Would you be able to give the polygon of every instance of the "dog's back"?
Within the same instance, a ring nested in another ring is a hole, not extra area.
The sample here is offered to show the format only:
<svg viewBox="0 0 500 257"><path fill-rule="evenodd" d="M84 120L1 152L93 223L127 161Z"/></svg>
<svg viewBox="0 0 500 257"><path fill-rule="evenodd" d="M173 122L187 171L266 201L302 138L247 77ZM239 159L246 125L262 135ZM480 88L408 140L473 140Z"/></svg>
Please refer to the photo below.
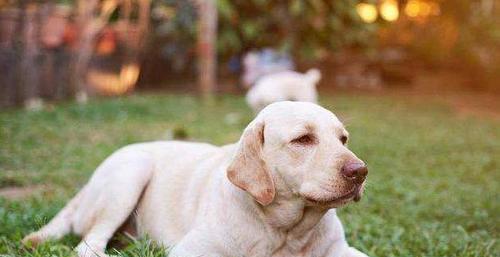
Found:
<svg viewBox="0 0 500 257"><path fill-rule="evenodd" d="M232 146L222 147L217 147L207 144L179 142L168 142L153 146L156 160L157 167L149 184L139 204L137 211L137 223L139 233L144 234L167 245L172 245L178 242L191 228L199 214L199 209L210 195L209 191L211 181L226 174L215 168L220 166L230 155L224 154Z"/></svg>
<svg viewBox="0 0 500 257"><path fill-rule="evenodd" d="M259 80L257 82L248 92L246 98L248 104L257 112L273 102L284 101L300 101L317 103L317 94L316 85L321 77L319 70L315 69L311 69L305 73L300 73L292 71L285 71L265 76Z"/></svg>

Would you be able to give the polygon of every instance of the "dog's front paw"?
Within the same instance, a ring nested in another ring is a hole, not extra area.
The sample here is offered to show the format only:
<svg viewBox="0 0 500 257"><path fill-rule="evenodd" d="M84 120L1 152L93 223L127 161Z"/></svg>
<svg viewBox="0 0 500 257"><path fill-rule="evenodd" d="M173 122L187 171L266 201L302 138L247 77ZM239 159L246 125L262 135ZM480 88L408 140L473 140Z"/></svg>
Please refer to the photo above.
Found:
<svg viewBox="0 0 500 257"><path fill-rule="evenodd" d="M103 252L96 249L92 247L85 242L81 242L75 249L75 250L77 253L78 257L109 257L108 255Z"/></svg>
<svg viewBox="0 0 500 257"><path fill-rule="evenodd" d="M33 232L23 238L21 242L25 246L34 248L36 247L44 241L44 237L42 236L40 232Z"/></svg>

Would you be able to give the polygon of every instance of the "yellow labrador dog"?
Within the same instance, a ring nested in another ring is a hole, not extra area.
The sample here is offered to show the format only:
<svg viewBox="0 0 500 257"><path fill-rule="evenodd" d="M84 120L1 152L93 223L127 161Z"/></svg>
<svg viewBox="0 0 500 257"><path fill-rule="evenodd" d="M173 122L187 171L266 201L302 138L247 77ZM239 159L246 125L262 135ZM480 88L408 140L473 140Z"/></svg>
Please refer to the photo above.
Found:
<svg viewBox="0 0 500 257"><path fill-rule="evenodd" d="M130 145L114 153L99 166L87 184L48 224L25 238L24 243L36 244L49 239L57 239L70 232L80 235L84 238L76 249L79 256L105 256L104 252L108 242L124 223L133 222L139 235L147 235L161 245L172 246L169 257L193 257L197 256L220 257L320 256L329 257L367 257L363 253L349 246L345 239L343 229L334 209L354 200L359 200L368 170L363 162L345 146L349 134L333 113L315 104L303 102L278 102L268 106L248 125L238 143L221 147L198 143L176 142L155 142Z"/></svg>

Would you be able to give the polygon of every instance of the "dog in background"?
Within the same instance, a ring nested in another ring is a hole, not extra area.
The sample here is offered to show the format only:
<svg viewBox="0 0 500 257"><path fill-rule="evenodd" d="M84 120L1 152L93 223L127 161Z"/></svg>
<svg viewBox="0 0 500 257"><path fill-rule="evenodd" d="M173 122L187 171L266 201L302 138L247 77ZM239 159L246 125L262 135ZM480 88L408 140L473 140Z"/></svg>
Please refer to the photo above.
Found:
<svg viewBox="0 0 500 257"><path fill-rule="evenodd" d="M310 69L305 73L301 73L293 71L286 71L265 75L256 81L255 85L249 89L246 96L246 100L250 107L257 113L269 104L280 101L296 101L317 103L317 91L316 86L321 78L321 72L317 69Z"/></svg>

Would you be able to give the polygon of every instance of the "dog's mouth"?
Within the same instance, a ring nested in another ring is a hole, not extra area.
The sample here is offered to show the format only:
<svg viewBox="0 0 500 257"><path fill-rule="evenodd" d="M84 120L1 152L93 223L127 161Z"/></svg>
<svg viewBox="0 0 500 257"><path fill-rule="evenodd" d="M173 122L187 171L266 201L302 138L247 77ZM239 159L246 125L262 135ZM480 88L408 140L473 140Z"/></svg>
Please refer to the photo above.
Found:
<svg viewBox="0 0 500 257"><path fill-rule="evenodd" d="M346 203L351 199L357 202L361 199L362 189L362 185L358 185L356 186L355 186L350 190L346 193L341 196L333 198L325 199L320 199L308 196L304 196L305 199L310 202L314 204L321 205L340 205Z"/></svg>

